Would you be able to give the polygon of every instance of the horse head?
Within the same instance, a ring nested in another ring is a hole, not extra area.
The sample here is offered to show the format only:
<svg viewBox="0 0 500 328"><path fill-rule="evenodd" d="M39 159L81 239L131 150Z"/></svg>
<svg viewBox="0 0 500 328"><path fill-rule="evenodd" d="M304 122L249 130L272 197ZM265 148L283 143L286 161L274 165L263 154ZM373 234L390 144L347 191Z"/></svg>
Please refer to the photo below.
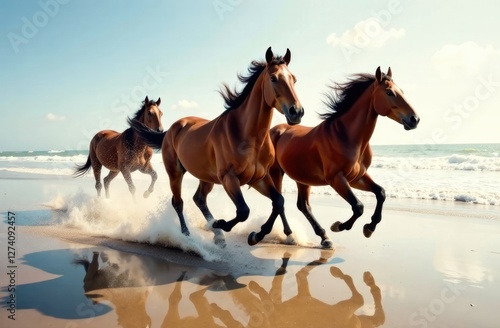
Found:
<svg viewBox="0 0 500 328"><path fill-rule="evenodd" d="M151 100L146 96L143 107L142 106L141 114L138 120L152 130L162 132L163 128L161 120L163 114L159 106L161 102L161 97L157 101Z"/></svg>
<svg viewBox="0 0 500 328"><path fill-rule="evenodd" d="M386 116L403 125L406 131L407 130L415 129L419 123L420 119L412 107L405 98L404 93L393 81L391 68L389 68L387 74L383 74L380 69L380 67L378 67L375 75L376 79L374 92L372 97L375 110L380 116Z"/></svg>
<svg viewBox="0 0 500 328"><path fill-rule="evenodd" d="M301 119L304 114L304 110L294 89L294 85L296 82L296 78L293 73L289 70L288 65L291 58L291 54L288 48L284 57L275 57L270 46L266 52L266 69L264 70L263 83L264 98L268 105L275 108L286 117L288 124L292 125L300 123Z"/></svg>

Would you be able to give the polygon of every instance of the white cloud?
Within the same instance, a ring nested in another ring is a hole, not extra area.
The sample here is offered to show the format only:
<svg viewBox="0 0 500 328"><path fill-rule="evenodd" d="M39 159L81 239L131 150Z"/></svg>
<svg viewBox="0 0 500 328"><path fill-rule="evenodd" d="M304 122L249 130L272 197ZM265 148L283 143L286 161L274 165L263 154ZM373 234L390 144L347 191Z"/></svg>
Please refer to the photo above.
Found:
<svg viewBox="0 0 500 328"><path fill-rule="evenodd" d="M352 29L346 30L340 37L335 33L330 34L327 38L326 42L334 47L352 47L360 49L360 48L375 47L381 47L387 43L390 39L401 39L405 34L405 29L387 28L381 25L378 19L374 18L370 18L359 22Z"/></svg>
<svg viewBox="0 0 500 328"><path fill-rule="evenodd" d="M65 121L67 117L58 115L52 113L48 113L45 118L48 121L52 122L61 121Z"/></svg>
<svg viewBox="0 0 500 328"><path fill-rule="evenodd" d="M181 99L183 100L179 100L177 103L172 105L171 108L174 109L179 108L190 109L199 107L198 103L195 101L189 101L185 99Z"/></svg>
<svg viewBox="0 0 500 328"><path fill-rule="evenodd" d="M495 49L490 45L483 47L474 42L469 41L458 45L452 44L445 45L432 56L432 64L442 78L447 79L463 76L466 73L472 75L477 75L482 74L482 69L488 69L489 64L494 60L499 57L500 51Z"/></svg>

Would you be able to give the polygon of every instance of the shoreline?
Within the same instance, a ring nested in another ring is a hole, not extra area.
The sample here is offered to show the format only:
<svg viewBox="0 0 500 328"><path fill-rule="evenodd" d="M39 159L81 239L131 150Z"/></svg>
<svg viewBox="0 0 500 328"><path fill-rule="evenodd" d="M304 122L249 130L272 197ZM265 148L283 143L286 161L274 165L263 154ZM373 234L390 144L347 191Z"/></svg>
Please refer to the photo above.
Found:
<svg viewBox="0 0 500 328"><path fill-rule="evenodd" d="M128 206L130 194L119 191L118 182L113 191L112 200L95 202L93 186L86 180L5 180L1 188L2 214L13 210L17 219L17 263L16 280L18 301L14 326L4 311L0 319L1 327L16 327L25 325L85 327L148 324L153 327L202 324L217 327L230 326L299 327L305 317L310 325L335 325L373 327L496 327L500 320L495 311L497 296L500 292L500 215L495 212L496 206L428 201L388 199L384 207L383 218L370 240L362 236L362 227L370 218L375 202L372 197L364 197L365 212L351 230L338 233L327 232L334 244L334 251L325 251L317 248L320 242L303 216L295 207L295 194L285 194L287 217L301 246L287 246L279 243L284 238L280 221L262 244L251 247L246 244L247 233L259 228L268 215L271 206L254 190L243 191L252 212L248 221L239 225L230 233L226 233L227 247L222 250L213 245L212 234L204 229L201 215L188 197L196 187L195 181L186 181L184 195L191 241L178 237L178 222L166 205L148 216L138 214L158 203L168 203L168 195L161 194L164 187L157 187L155 199L139 200ZM350 217L350 209L347 203L333 195L312 194L311 201L314 213L326 230L334 220ZM209 205L216 217L229 218L235 213L222 188L216 188L209 198ZM84 266L72 264L76 258L90 260L97 251L99 268L109 280L86 279ZM182 245L189 243L207 252L200 257L163 246L167 238L174 237ZM56 198L74 211L55 212L40 204L55 203ZM7 237L6 218L1 223L0 240L4 246ZM0 297L5 301L9 294L2 282ZM2 267L7 268L6 257L2 256ZM160 239L156 234L168 234ZM147 243L157 240L153 247ZM98 220L90 219L94 214Z"/></svg>

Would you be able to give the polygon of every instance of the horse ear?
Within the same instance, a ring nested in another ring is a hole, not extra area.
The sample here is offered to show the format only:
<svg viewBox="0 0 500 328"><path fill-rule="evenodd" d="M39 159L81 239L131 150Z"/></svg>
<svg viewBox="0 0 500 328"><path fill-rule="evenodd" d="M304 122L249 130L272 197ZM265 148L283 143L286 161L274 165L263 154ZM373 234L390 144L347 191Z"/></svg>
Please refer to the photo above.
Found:
<svg viewBox="0 0 500 328"><path fill-rule="evenodd" d="M161 102L161 99L160 96L156 102L156 105L159 106Z"/></svg>
<svg viewBox="0 0 500 328"><path fill-rule="evenodd" d="M392 71L390 67L389 67L386 75L392 78Z"/></svg>
<svg viewBox="0 0 500 328"><path fill-rule="evenodd" d="M379 66L376 71L375 76L378 82L380 83L382 80L382 73L380 67L381 66Z"/></svg>
<svg viewBox="0 0 500 328"><path fill-rule="evenodd" d="M146 105L147 104L149 103L149 99L148 96L146 96L144 101Z"/></svg>
<svg viewBox="0 0 500 328"><path fill-rule="evenodd" d="M272 61L274 57L273 53L271 49L271 47L269 47L266 52L266 55L265 56L267 64L270 64Z"/></svg>
<svg viewBox="0 0 500 328"><path fill-rule="evenodd" d="M290 63L291 57L291 53L289 49L287 47L287 50L285 56L283 58L286 64L288 65Z"/></svg>

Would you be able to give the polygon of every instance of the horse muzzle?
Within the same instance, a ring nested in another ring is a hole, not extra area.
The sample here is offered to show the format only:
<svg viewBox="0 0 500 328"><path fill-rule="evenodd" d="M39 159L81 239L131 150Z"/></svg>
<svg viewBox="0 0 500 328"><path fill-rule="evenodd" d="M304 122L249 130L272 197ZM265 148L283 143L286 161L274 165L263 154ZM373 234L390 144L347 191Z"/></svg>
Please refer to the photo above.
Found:
<svg viewBox="0 0 500 328"><path fill-rule="evenodd" d="M405 130L410 130L415 129L418 125L420 121L420 118L416 115L410 115L410 116L402 118L402 123L404 127Z"/></svg>
<svg viewBox="0 0 500 328"><path fill-rule="evenodd" d="M291 106L291 107L284 111L285 112L285 116L289 125L292 125L299 124L304 114L304 110L302 106L299 108L295 106Z"/></svg>

